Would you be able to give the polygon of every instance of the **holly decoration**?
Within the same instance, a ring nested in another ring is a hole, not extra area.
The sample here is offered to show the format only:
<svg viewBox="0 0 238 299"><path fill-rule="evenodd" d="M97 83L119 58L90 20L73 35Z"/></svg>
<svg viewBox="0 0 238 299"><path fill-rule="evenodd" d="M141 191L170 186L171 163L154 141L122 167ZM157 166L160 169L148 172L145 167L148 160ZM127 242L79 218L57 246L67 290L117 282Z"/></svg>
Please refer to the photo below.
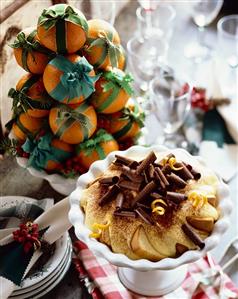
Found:
<svg viewBox="0 0 238 299"><path fill-rule="evenodd" d="M41 246L39 231L38 224L34 223L33 223L29 221L30 222L28 222L24 224L20 224L19 229L15 231L12 232L14 241L18 242L23 244L23 248L25 253L28 253L33 247L35 251L36 250L40 248Z"/></svg>
<svg viewBox="0 0 238 299"><path fill-rule="evenodd" d="M71 157L73 158L69 158L64 164L62 164L59 171L64 177L69 178L74 178L79 175L80 175L86 172L86 171L80 164L77 157Z"/></svg>

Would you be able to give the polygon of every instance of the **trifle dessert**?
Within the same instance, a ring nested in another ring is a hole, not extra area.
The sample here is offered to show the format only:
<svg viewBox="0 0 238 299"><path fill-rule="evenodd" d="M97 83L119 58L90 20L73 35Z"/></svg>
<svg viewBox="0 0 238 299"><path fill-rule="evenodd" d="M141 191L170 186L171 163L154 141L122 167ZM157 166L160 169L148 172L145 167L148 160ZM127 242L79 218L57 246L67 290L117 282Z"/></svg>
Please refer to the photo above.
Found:
<svg viewBox="0 0 238 299"><path fill-rule="evenodd" d="M195 158L189 159L177 152L157 152L151 151L146 157L128 157L120 155L115 155L115 159L104 173L88 184L87 188L83 190L80 201L81 207L85 214L85 224L91 231L90 236L105 244L115 253L121 253L134 260L141 259L147 259L151 261L158 261L167 257L175 258L189 250L202 250L205 246L205 239L212 233L215 223L219 217L217 190L219 181L215 174Z"/></svg>

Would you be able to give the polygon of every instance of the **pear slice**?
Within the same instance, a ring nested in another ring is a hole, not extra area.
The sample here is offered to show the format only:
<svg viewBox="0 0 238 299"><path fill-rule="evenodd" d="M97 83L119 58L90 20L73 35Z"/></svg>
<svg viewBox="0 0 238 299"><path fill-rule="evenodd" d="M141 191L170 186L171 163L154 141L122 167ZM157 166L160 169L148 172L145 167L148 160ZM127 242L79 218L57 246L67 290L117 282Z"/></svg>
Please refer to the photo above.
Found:
<svg viewBox="0 0 238 299"><path fill-rule="evenodd" d="M208 197L207 195L208 203L215 207L217 207L217 203L218 204L216 196L212 195L209 195Z"/></svg>
<svg viewBox="0 0 238 299"><path fill-rule="evenodd" d="M167 257L161 254L157 251L155 249L151 244L149 241L143 226L140 225L135 231L131 240L130 245L133 252L141 258L148 259L152 261L157 261L161 259Z"/></svg>
<svg viewBox="0 0 238 299"><path fill-rule="evenodd" d="M200 230L210 233L213 230L214 226L214 219L211 217L203 217L190 216L186 217L187 222L192 226L197 229Z"/></svg>
<svg viewBox="0 0 238 299"><path fill-rule="evenodd" d="M186 246L180 243L176 243L176 255L179 256L181 255L188 250L190 249Z"/></svg>

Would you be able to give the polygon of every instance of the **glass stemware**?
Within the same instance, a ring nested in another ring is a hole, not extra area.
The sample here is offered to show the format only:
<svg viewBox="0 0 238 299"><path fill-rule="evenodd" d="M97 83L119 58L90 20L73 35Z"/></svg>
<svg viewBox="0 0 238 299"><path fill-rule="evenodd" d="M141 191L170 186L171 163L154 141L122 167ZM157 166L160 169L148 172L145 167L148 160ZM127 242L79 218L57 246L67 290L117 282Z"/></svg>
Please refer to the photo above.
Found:
<svg viewBox="0 0 238 299"><path fill-rule="evenodd" d="M187 143L184 139L184 137L179 135L178 131L183 124L190 109L191 87L186 81L181 80L177 80L172 76L168 74L161 74L161 75L153 79L150 84L150 99L152 107L152 111L160 123L163 129L164 136L163 137L163 144L170 148L182 147L186 147Z"/></svg>
<svg viewBox="0 0 238 299"><path fill-rule="evenodd" d="M237 68L238 66L238 15L229 15L231 16L227 16L220 19L217 25L218 35L218 51L228 64L231 68Z"/></svg>
<svg viewBox="0 0 238 299"><path fill-rule="evenodd" d="M143 38L152 32L155 32L159 34L168 41L169 41L172 35L173 29L173 23L176 15L176 11L175 10L171 5L165 4L158 4L156 8L152 10L149 10L149 11L142 7L138 7L136 11L138 31L139 35Z"/></svg>
<svg viewBox="0 0 238 299"><path fill-rule="evenodd" d="M216 61L218 69L219 75L218 79L220 84L221 89L223 94L231 98L231 99L237 97L238 93L238 15L230 15L220 19L217 25L218 42L217 51L217 57Z"/></svg>
<svg viewBox="0 0 238 299"><path fill-rule="evenodd" d="M197 63L199 63L206 59L210 57L211 53L211 48L207 45L206 45L204 41L204 37L205 27L211 23L215 19L219 12L223 4L223 0L198 0L190 2L192 13L192 17L194 22L197 26L198 30L198 41L195 43L190 43L185 49L185 56L192 59Z"/></svg>
<svg viewBox="0 0 238 299"><path fill-rule="evenodd" d="M140 91L145 92L147 91L149 86L149 82L155 77L156 70L163 61L165 61L167 52L168 46L165 40L161 39L160 35L155 33L150 33L145 38L141 39L140 37L136 36L130 39L127 44L129 67L131 71L135 78L135 82L139 85L135 86L140 94Z"/></svg>

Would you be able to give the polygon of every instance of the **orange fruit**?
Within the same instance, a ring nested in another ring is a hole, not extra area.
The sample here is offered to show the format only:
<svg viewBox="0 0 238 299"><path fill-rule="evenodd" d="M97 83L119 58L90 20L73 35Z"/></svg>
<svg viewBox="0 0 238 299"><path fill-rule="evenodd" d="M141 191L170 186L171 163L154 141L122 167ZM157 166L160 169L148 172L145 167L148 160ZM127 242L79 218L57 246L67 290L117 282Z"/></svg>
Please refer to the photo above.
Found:
<svg viewBox="0 0 238 299"><path fill-rule="evenodd" d="M90 165L94 162L98 160L104 159L110 152L118 150L119 148L117 141L109 134L105 131L103 130L99 130L95 136L87 141L78 145L77 149L76 147L76 152L78 153L77 158L78 162L87 170L89 169ZM87 144L93 140L94 141L92 145Z"/></svg>
<svg viewBox="0 0 238 299"><path fill-rule="evenodd" d="M144 114L138 105L136 103L134 104L128 104L125 108L118 112L108 115L100 115L99 118L99 122L107 131L113 135L116 140L120 141L124 141L132 138L136 138L140 132L141 127L143 127ZM104 123L107 126L103 126Z"/></svg>
<svg viewBox="0 0 238 299"><path fill-rule="evenodd" d="M43 48L40 44L37 37L36 29L30 27L20 32L17 36L15 42L11 46L14 50L14 55L18 65L28 72L35 74L42 74L47 64L50 59L47 53L48 50Z"/></svg>
<svg viewBox="0 0 238 299"><path fill-rule="evenodd" d="M72 145L66 143L58 139L53 139L51 143L51 145L52 147L61 151L62 151L62 155L61 157L57 156L57 159L61 161L53 160L51 160L47 161L47 163L45 167L45 170L50 171L56 170L60 168L62 162L63 162L70 157L71 153L73 152L73 148Z"/></svg>
<svg viewBox="0 0 238 299"><path fill-rule="evenodd" d="M40 42L47 48L55 52L62 54L70 53L74 53L77 51L85 44L87 35L88 27L87 21L85 17L82 12L77 9L70 6L66 4L56 4L44 10L38 20L37 32Z"/></svg>
<svg viewBox="0 0 238 299"><path fill-rule="evenodd" d="M61 140L67 143L72 144L77 144L91 137L96 129L97 123L97 116L93 106L90 106L84 102L79 105L71 105L70 107L66 105L62 105L59 107L52 108L49 115L49 122L52 132Z"/></svg>
<svg viewBox="0 0 238 299"><path fill-rule="evenodd" d="M16 86L16 90L10 88L9 95L13 100L17 102L19 106L31 116L34 117L39 118L47 116L49 113L49 108L53 103L46 91L43 82L42 77L28 73L21 77ZM26 100L22 101L22 97Z"/></svg>
<svg viewBox="0 0 238 299"><path fill-rule="evenodd" d="M15 136L18 140L25 141L27 137L31 134L35 134L42 128L43 124L43 119L39 118L35 118L30 116L26 113L23 113L18 116L17 120L13 125L12 129Z"/></svg>
<svg viewBox="0 0 238 299"><path fill-rule="evenodd" d="M114 68L112 71L104 72L100 78L96 83L95 87L96 91L91 96L90 100L92 104L99 113L109 114L114 113L121 110L126 104L130 96L133 92L131 85L132 79L130 75L126 74L121 70Z"/></svg>
<svg viewBox="0 0 238 299"><path fill-rule="evenodd" d="M122 48L120 44L120 39L119 35L113 26L109 23L103 20L93 19L88 21L89 28L87 40L86 45L83 50L83 52L88 61L96 68L105 70L109 67L118 67L118 66L122 67L123 63L123 57L120 56L125 56Z"/></svg>
<svg viewBox="0 0 238 299"><path fill-rule="evenodd" d="M95 81L99 78L95 74L93 67L89 64L85 58L75 54L72 54L65 57L63 56L57 56L49 62L45 69L43 76L44 85L48 93L56 100L62 103L69 104L77 104L82 102L89 96L93 93L94 89Z"/></svg>

